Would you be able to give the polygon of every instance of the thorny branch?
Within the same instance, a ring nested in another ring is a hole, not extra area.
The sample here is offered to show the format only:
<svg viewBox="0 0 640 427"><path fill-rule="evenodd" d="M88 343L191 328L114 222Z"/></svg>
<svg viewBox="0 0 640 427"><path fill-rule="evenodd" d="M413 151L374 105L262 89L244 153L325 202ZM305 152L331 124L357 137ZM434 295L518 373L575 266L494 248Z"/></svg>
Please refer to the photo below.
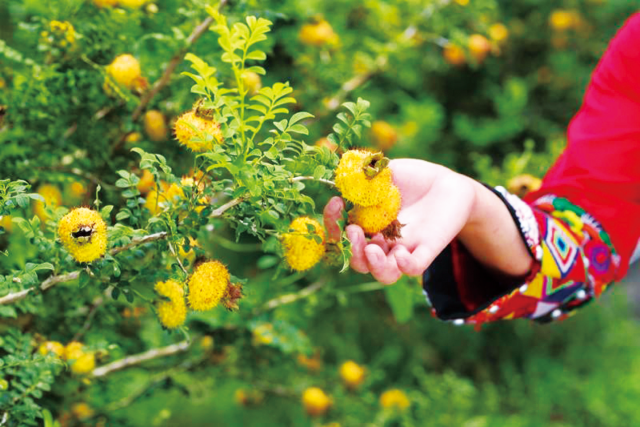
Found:
<svg viewBox="0 0 640 427"><path fill-rule="evenodd" d="M188 349L190 345L189 341L185 340L178 343L170 345L166 347L151 349L145 352L135 355L129 356L98 368L94 369L91 375L92 377L97 378L103 377L113 372L133 366L162 357L173 355L184 351Z"/></svg>

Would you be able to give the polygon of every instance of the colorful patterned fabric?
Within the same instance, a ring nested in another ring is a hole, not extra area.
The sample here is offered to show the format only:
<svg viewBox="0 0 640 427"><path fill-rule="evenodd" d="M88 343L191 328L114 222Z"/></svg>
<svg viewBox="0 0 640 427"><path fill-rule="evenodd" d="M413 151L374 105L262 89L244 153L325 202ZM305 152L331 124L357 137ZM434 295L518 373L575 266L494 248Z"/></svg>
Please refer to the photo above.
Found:
<svg viewBox="0 0 640 427"><path fill-rule="evenodd" d="M495 191L506 204L518 225L524 241L536 261L530 275L521 282L513 284L510 289L499 295L493 295L476 309L465 311L464 295L470 294L465 290L482 285L491 278L474 275L472 280L467 278L452 285L458 288L456 293L443 296L432 283L434 276L426 273L424 283L424 291L433 307L434 315L457 324L467 324L480 325L487 322L505 319L526 318L544 322L552 320L561 320L569 316L575 309L600 296L614 280L620 265L620 257L615 250L608 235L594 218L582 209L563 198L547 195L528 205L499 186ZM444 263L450 263L460 249L454 249L453 257L436 261L442 271ZM443 270L449 269L451 276L455 276L452 266L446 266ZM448 314L441 317L441 313L456 313L457 319Z"/></svg>

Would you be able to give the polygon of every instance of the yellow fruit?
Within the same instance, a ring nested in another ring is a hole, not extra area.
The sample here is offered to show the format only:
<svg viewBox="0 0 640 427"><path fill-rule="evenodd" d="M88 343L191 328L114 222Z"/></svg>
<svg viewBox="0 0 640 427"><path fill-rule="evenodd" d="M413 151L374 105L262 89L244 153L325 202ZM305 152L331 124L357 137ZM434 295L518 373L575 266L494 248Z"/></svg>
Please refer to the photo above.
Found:
<svg viewBox="0 0 640 427"><path fill-rule="evenodd" d="M105 254L107 245L107 227L99 213L87 208L75 208L60 220L58 227L58 235L65 247L76 261L86 263L91 262L101 257Z"/></svg>
<svg viewBox="0 0 640 427"><path fill-rule="evenodd" d="M212 349L214 345L214 341L213 337L209 335L204 335L206 336L203 336L200 342L200 345L203 350L207 351Z"/></svg>
<svg viewBox="0 0 640 427"><path fill-rule="evenodd" d="M410 402L408 398L404 392L400 390L396 389L392 389L384 392L380 397L380 404L383 408L388 409L406 410L410 406Z"/></svg>
<svg viewBox="0 0 640 427"><path fill-rule="evenodd" d="M249 95L253 95L257 94L260 89L262 88L262 84L260 75L252 71L244 70L240 76L243 81L244 86L247 91Z"/></svg>
<svg viewBox="0 0 640 427"><path fill-rule="evenodd" d="M83 350L84 346L81 342L73 341L68 343L64 350L64 358L67 360L75 360L84 354Z"/></svg>
<svg viewBox="0 0 640 427"><path fill-rule="evenodd" d="M220 144L223 140L223 136L220 128L220 124L214 120L210 120L200 117L193 111L188 111L180 116L175 123L174 128L176 138L180 144L185 146L195 152L203 152L212 149L214 144Z"/></svg>
<svg viewBox="0 0 640 427"><path fill-rule="evenodd" d="M363 206L372 206L381 203L388 193L392 184L392 177L391 170L384 165L382 153L376 153L364 150L353 149L348 151L342 155L340 162L335 172L335 180L336 186L341 193L343 197L356 204Z"/></svg>
<svg viewBox="0 0 640 427"><path fill-rule="evenodd" d="M360 226L366 234L371 235L381 232L389 226L397 217L401 207L402 198L400 192L395 185L391 186L386 198L380 203L374 206L364 207L357 205L349 212L349 222Z"/></svg>
<svg viewBox="0 0 640 427"><path fill-rule="evenodd" d="M75 181L69 186L69 191L74 197L79 198L80 198L85 195L85 194L87 190L86 188L81 182Z"/></svg>
<svg viewBox="0 0 640 427"><path fill-rule="evenodd" d="M489 41L485 36L478 34L474 34L469 37L468 44L469 49L471 56L475 58L477 62L482 63L485 59L491 50L491 45Z"/></svg>
<svg viewBox="0 0 640 427"><path fill-rule="evenodd" d="M95 414L93 410L86 402L80 402L75 404L71 408L71 412L74 416L76 418L80 420L86 419L91 417Z"/></svg>
<svg viewBox="0 0 640 427"><path fill-rule="evenodd" d="M384 121L375 121L372 125L371 130L373 141L376 147L380 150L385 151L390 149L394 146L398 139L398 135L394 127L388 123Z"/></svg>
<svg viewBox="0 0 640 427"><path fill-rule="evenodd" d="M156 110L150 110L145 113L144 118L144 129L150 140L157 142L163 141L167 139L168 131L166 121L164 115L160 111Z"/></svg>
<svg viewBox="0 0 640 427"><path fill-rule="evenodd" d="M302 402L307 413L313 417L321 416L328 411L332 404L331 400L322 389L316 387L312 387L305 390L302 397Z"/></svg>
<svg viewBox="0 0 640 427"><path fill-rule="evenodd" d="M326 20L322 19L315 23L309 23L302 26L299 32L299 39L304 44L312 46L322 46L326 44L335 44L338 42L339 38L331 26Z"/></svg>
<svg viewBox="0 0 640 427"><path fill-rule="evenodd" d="M564 31L578 26L580 22L580 18L579 14L575 11L569 10L558 9L553 11L549 18L549 23L552 28L557 31Z"/></svg>
<svg viewBox="0 0 640 427"><path fill-rule="evenodd" d="M138 9L150 0L118 0L118 3L120 6L132 9Z"/></svg>
<svg viewBox="0 0 640 427"><path fill-rule="evenodd" d="M159 302L157 306L158 317L162 325L168 329L174 329L182 325L186 321L187 308L185 303L183 286L174 280L168 280L165 282L158 282L155 286L155 290L160 296L168 298L168 301L164 299Z"/></svg>
<svg viewBox="0 0 640 427"><path fill-rule="evenodd" d="M61 343L54 341L47 341L39 346L38 352L42 355L46 355L52 353L60 357L65 357L65 347Z"/></svg>
<svg viewBox="0 0 640 427"><path fill-rule="evenodd" d="M263 323L254 328L252 332L253 341L253 345L257 346L260 345L268 345L273 343L275 335L274 334L273 325L269 323Z"/></svg>
<svg viewBox="0 0 640 427"><path fill-rule="evenodd" d="M227 288L230 283L230 275L226 267L218 261L209 261L199 265L189 279L188 283L189 293L188 297L189 305L193 310L200 311L204 311L209 310L217 306L226 293Z"/></svg>
<svg viewBox="0 0 640 427"><path fill-rule="evenodd" d="M125 138L125 143L129 143L131 144L136 143L142 140L142 134L139 132L130 132Z"/></svg>
<svg viewBox="0 0 640 427"><path fill-rule="evenodd" d="M47 220L48 216L45 210L45 205L49 206L54 208L60 206L62 202L62 194L58 188L52 185L48 184L44 184L39 187L37 193L44 198L44 202L36 201L34 207L34 212L43 222Z"/></svg>
<svg viewBox="0 0 640 427"><path fill-rule="evenodd" d="M445 46L443 50L443 56L446 62L452 65L457 66L463 66L466 62L466 57L463 49L459 46L455 44L449 42Z"/></svg>
<svg viewBox="0 0 640 427"><path fill-rule="evenodd" d="M145 203L145 207L155 216L160 212L167 208L178 199L184 197L184 191L176 184L171 184L159 194L155 189L150 191L147 195Z"/></svg>
<svg viewBox="0 0 640 427"><path fill-rule="evenodd" d="M515 194L520 197L524 197L527 193L538 190L541 186L542 182L540 179L528 174L525 174L514 177L507 183L507 190L511 193Z"/></svg>
<svg viewBox="0 0 640 427"><path fill-rule="evenodd" d="M133 89L138 83L141 76L141 69L138 60L130 54L124 54L115 58L113 62L106 67L106 71L109 76L119 84L129 89Z"/></svg>
<svg viewBox="0 0 640 427"><path fill-rule="evenodd" d="M83 375L92 372L95 367L95 355L91 352L87 352L89 353L84 353L78 357L75 361L71 366L72 373L79 375Z"/></svg>
<svg viewBox="0 0 640 427"><path fill-rule="evenodd" d="M154 188L155 184L155 179L153 174L148 170L144 169L137 185L137 188L143 195L148 193Z"/></svg>
<svg viewBox="0 0 640 427"><path fill-rule="evenodd" d="M310 269L320 261L325 253L324 238L324 230L319 222L308 217L300 217L293 220L289 226L290 232L286 233L282 237L282 243L284 250L284 257L290 267L295 270L300 271L304 271ZM320 237L318 242L314 236L314 235ZM312 231L308 230L311 226Z"/></svg>
<svg viewBox="0 0 640 427"><path fill-rule="evenodd" d="M350 359L349 361L344 362L340 368L340 375L346 386L351 389L355 389L361 385L365 378L365 370L359 365Z"/></svg>
<svg viewBox="0 0 640 427"><path fill-rule="evenodd" d="M3 215L5 216L0 216L0 227L4 228L4 231L7 233L11 232L12 228L12 217L8 215Z"/></svg>
<svg viewBox="0 0 640 427"><path fill-rule="evenodd" d="M509 32L507 28L504 24L500 23L496 23L491 25L489 29L489 35L491 39L497 43L503 43L509 37Z"/></svg>

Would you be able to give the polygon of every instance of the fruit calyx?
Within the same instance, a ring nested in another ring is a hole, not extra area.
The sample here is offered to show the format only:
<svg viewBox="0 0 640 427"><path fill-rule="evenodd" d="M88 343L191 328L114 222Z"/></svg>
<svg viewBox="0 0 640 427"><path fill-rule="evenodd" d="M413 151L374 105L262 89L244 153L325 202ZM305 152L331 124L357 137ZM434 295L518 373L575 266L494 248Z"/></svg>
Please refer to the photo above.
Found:
<svg viewBox="0 0 640 427"><path fill-rule="evenodd" d="M384 153L378 152L377 153L373 153L367 157L365 164L364 171L365 175L368 179L372 179L385 169L388 165L390 161L388 158L384 157Z"/></svg>

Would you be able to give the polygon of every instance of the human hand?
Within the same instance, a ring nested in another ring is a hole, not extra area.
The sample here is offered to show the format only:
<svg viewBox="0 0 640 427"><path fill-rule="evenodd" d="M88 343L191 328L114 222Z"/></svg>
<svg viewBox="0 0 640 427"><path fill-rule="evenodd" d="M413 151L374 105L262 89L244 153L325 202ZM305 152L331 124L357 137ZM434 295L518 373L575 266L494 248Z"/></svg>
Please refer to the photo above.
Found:
<svg viewBox="0 0 640 427"><path fill-rule="evenodd" d="M404 274L415 276L422 275L438 254L458 235L469 220L475 199L474 181L439 165L415 159L399 159L390 161L394 184L399 188L402 198L402 205L397 220L404 225L401 230L401 238L393 241L385 240L381 234L377 234L367 240L362 229L356 225L346 226L346 232L352 246L351 268L361 273L371 273L375 279L384 284L394 283ZM346 203L339 197L333 197L324 209L324 221L330 240L340 240L340 229L336 221L341 218Z"/></svg>

